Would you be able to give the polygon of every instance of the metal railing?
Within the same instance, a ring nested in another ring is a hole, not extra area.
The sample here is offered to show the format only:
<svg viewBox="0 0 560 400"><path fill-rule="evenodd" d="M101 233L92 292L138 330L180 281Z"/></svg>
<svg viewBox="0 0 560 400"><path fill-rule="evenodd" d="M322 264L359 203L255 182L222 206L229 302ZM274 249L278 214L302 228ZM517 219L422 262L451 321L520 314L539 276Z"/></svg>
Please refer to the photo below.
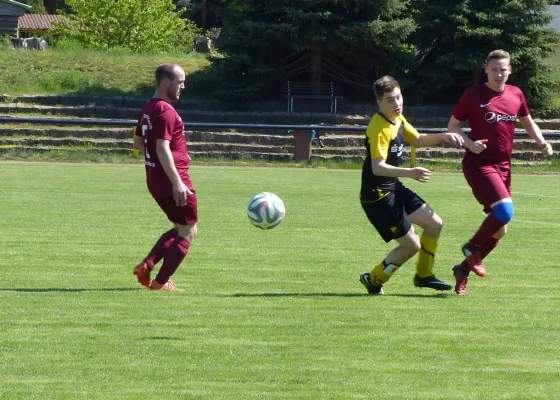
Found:
<svg viewBox="0 0 560 400"><path fill-rule="evenodd" d="M354 132L365 132L368 126L344 126L338 125L334 126L324 125L298 125L276 124L258 124L236 123L192 122L184 122L185 128L210 128L233 129L256 130L284 130L288 133L291 131L314 131L314 137L318 139L320 144L320 137L323 132L349 131ZM59 118L27 117L10 117L0 116L0 123L20 123L43 124L61 125L104 126L120 126L133 127L137 125L137 120L103 119L81 119ZM419 133L429 133L427 134L447 132L446 129L438 128L417 128ZM546 132L545 137L560 138L560 132ZM416 150L413 146L411 149L411 163L415 164L416 154ZM524 131L520 130L516 130L516 135L529 135ZM470 132L467 128L464 132Z"/></svg>
<svg viewBox="0 0 560 400"><path fill-rule="evenodd" d="M344 126L338 125L334 126L324 125L298 125L276 124L258 124L240 123L184 122L185 128L221 128L226 129L277 130L315 130L316 132L327 131L349 131L364 132L368 126ZM28 117L0 117L0 122L7 123L25 123L42 124L65 125L126 126L136 126L137 120L94 119L78 119L56 118ZM417 130L422 133L437 133L446 132L446 129L430 128L424 128Z"/></svg>
<svg viewBox="0 0 560 400"><path fill-rule="evenodd" d="M284 130L288 131L303 130L314 130L319 134L324 131L336 132L337 131L345 131L364 132L368 126L320 125L299 125L277 124L226 123L202 122L184 122L185 128L211 128L234 129L267 130ZM0 116L0 123L20 123L43 124L61 125L106 126L136 126L137 120L105 119L86 119L54 118L32 117L12 117ZM415 128L421 133L440 133L448 131L442 128ZM542 134L548 137L560 137L560 132L556 131L552 132L549 131ZM516 135L527 135L526 131L520 130L516 130ZM464 132L470 132L466 128Z"/></svg>

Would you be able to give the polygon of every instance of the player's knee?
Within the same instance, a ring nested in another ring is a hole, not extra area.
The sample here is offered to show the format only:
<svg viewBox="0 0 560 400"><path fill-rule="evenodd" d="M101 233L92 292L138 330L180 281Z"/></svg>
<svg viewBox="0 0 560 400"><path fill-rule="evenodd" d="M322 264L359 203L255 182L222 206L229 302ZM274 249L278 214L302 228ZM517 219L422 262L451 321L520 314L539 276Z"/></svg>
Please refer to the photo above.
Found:
<svg viewBox="0 0 560 400"><path fill-rule="evenodd" d="M437 233L441 232L441 231L443 227L443 221L439 215L435 214L434 214L432 220L431 218L430 226L431 230L436 231L437 231Z"/></svg>
<svg viewBox="0 0 560 400"><path fill-rule="evenodd" d="M411 255L411 256L415 255L421 248L420 238L416 235L414 235L415 237L405 243L402 243L402 245Z"/></svg>
<svg viewBox="0 0 560 400"><path fill-rule="evenodd" d="M505 236L507 232L507 225L505 225L493 235L494 238L499 240Z"/></svg>
<svg viewBox="0 0 560 400"><path fill-rule="evenodd" d="M197 235L198 233L197 225L196 223L192 225L183 225L177 224L176 227L180 236L184 237L188 240L192 242Z"/></svg>
<svg viewBox="0 0 560 400"><path fill-rule="evenodd" d="M511 221L514 215L514 207L512 201L505 201L495 205L492 209L493 214L495 215L497 219L501 221L502 223L506 224Z"/></svg>

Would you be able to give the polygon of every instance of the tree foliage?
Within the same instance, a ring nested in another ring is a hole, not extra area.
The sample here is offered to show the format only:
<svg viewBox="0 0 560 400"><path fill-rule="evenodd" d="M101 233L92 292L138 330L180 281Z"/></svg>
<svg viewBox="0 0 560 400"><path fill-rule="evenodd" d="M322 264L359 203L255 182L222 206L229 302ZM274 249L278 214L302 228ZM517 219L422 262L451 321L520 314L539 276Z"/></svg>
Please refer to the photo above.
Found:
<svg viewBox="0 0 560 400"><path fill-rule="evenodd" d="M60 10L61 11L68 12L71 10L65 2L65 0L44 0L43 3L46 10L48 14L58 14Z"/></svg>
<svg viewBox="0 0 560 400"><path fill-rule="evenodd" d="M197 26L204 30L214 27L221 27L221 22L218 14L220 9L224 8L226 0L173 0L178 9L185 8L187 11L184 16L197 24Z"/></svg>
<svg viewBox="0 0 560 400"><path fill-rule="evenodd" d="M514 72L510 80L522 87L536 104L548 97L543 90L547 84L546 68L543 64L543 59L554 52L554 46L558 41L559 35L554 30L543 27L553 19L549 13L549 2L545 0L461 0L412 0L412 7L415 12L415 20L418 27L411 39L417 50L417 78L425 90L446 100L445 94L454 97L466 87L481 82L485 57L492 50L502 48L511 53Z"/></svg>
<svg viewBox="0 0 560 400"><path fill-rule="evenodd" d="M33 8L29 9L25 10L26 13L35 14L45 14L46 10L42 0L23 0L19 2L29 5Z"/></svg>
<svg viewBox="0 0 560 400"><path fill-rule="evenodd" d="M161 52L173 50L178 50L190 51L197 30L192 23L181 18L182 10L176 10L172 0L136 0L118 1L92 0L66 0L66 4L71 7L72 13L65 13L64 22L57 25L59 30L66 35L78 40L88 47L99 50L117 47L125 47L137 52Z"/></svg>
<svg viewBox="0 0 560 400"><path fill-rule="evenodd" d="M399 0L353 0L343 2L336 0L322 0L310 2L305 0L247 1L232 0L227 2L227 6L219 16L224 21L218 48L227 56L221 63L226 74L226 89L237 95L250 97L264 88L286 79L300 78L316 83L324 79L345 81L350 85L371 88L371 84L377 75L385 73L396 73L405 67L401 63L406 49L405 40L414 28L414 22L407 14L407 2Z"/></svg>

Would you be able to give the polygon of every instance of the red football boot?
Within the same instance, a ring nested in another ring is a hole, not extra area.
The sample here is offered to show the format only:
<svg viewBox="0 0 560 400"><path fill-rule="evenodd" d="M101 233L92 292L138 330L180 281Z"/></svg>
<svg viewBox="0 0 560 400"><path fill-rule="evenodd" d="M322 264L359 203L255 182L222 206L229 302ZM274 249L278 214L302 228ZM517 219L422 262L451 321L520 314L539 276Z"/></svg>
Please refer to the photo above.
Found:
<svg viewBox="0 0 560 400"><path fill-rule="evenodd" d="M143 262L139 264L134 268L133 272L137 277L139 283L144 286L148 288L150 287L150 271L148 268L146 263Z"/></svg>
<svg viewBox="0 0 560 400"><path fill-rule="evenodd" d="M482 262L481 256L479 251L475 250L469 250L468 243L462 246L462 251L466 258L470 269L472 271L477 275L481 277L486 276L486 271L485 267Z"/></svg>

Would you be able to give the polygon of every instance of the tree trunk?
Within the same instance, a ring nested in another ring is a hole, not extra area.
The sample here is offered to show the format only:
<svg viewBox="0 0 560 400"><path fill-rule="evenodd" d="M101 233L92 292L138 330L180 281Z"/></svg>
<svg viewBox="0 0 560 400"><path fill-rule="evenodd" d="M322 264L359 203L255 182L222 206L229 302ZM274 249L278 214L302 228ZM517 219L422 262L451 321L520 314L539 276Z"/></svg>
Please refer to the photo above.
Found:
<svg viewBox="0 0 560 400"><path fill-rule="evenodd" d="M472 80L473 86L478 86L480 83L480 74L479 70L473 70L472 73Z"/></svg>
<svg viewBox="0 0 560 400"><path fill-rule="evenodd" d="M201 26L203 30L206 30L208 28L207 25L207 0L203 0L202 2L201 9Z"/></svg>
<svg viewBox="0 0 560 400"><path fill-rule="evenodd" d="M310 75L310 79L314 93L318 93L320 91L320 87L322 76L322 52L320 47L316 46L311 49Z"/></svg>

